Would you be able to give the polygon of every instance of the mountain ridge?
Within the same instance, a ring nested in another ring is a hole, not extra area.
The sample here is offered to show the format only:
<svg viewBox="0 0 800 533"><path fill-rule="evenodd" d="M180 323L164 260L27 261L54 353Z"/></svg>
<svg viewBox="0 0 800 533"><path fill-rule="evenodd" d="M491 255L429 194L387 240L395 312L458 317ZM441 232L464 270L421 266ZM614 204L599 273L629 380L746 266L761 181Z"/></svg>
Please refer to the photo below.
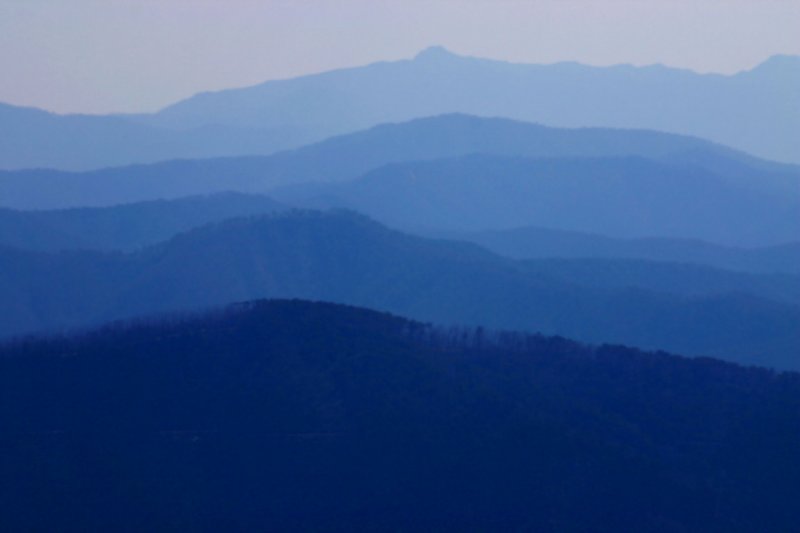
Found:
<svg viewBox="0 0 800 533"><path fill-rule="evenodd" d="M430 50L413 59L377 63L287 79L267 81L253 86L200 93L175 103L154 114L104 115L39 115L30 110L31 120L16 123L14 136L0 136L0 168L15 169L47 166L64 169L86 169L187 157L214 157L230 155L268 154L379 124L456 112L487 116L499 116L560 127L599 127L640 128L698 136L769 159L798 163L800 150L794 139L800 137L800 110L791 91L800 70L796 58L776 57L756 68L734 75L708 75L662 67L594 67L574 64L530 65L471 58Z"/></svg>
<svg viewBox="0 0 800 533"><path fill-rule="evenodd" d="M403 115L396 110L386 114L371 93L361 92L357 98L376 115L369 120L373 124L457 111L487 116L501 116L543 123L551 126L574 127L581 126L636 127L696 135L765 156L769 146L752 135L738 136L714 127L714 120L731 121L722 113L730 113L734 101L743 107L754 89L747 80L766 71L794 76L794 69L800 70L795 61L765 61L762 69L755 68L736 75L707 75L664 67L640 67L626 66L594 67L574 64L530 65L466 57L433 48L419 54L417 59L375 63L362 67L330 71L287 80L269 81L248 87L203 94L204 104L217 98L225 100L225 107L232 109L236 105L234 97L240 90L242 110L258 93L287 90L286 84L307 82L310 91L320 91L322 83L341 84L339 91L313 93L322 98L324 94L338 103L327 110L342 124L352 123L349 129L361 129L369 125L365 120L350 122L335 109L354 109L353 102L341 95L356 85L381 87L380 92L389 92L397 102L407 101L413 110ZM682 123L664 114L650 114L643 122L631 114L625 119L614 118L613 108L620 117L634 101L645 103L661 102L672 107L670 113L683 116ZM793 107L783 94L780 109L767 105L764 110L784 132L797 131L800 109ZM533 76L525 87L529 93L539 93L559 114L524 103L521 81L511 76L506 87L492 86L491 77L498 77L510 71L519 76ZM162 109L163 119L178 120L183 114L188 124L201 124L202 109L192 110L191 98ZM799 162L788 149L792 146L757 125L757 114L748 111L742 127L759 128L760 134L769 136L773 144L782 146L783 159ZM421 93L406 77L415 67L432 78L426 83L433 84L429 93ZM673 89L684 93L683 104L696 112L694 119L682 112L670 93ZM581 91L578 87L595 85L611 92L607 100L598 99L596 94ZM383 85L377 75L395 68L397 86ZM556 95L568 99L578 92L580 97L570 101L581 113L575 112L555 100ZM534 77L549 72L566 76L569 81ZM613 91L624 93L628 85L637 88L625 98L614 98ZM452 100L457 90L452 80L457 80L464 95L457 103ZM698 122L697 116L713 114L716 118L706 123ZM499 105L500 101L517 103L517 111ZM594 84L582 77L590 75L598 77ZM651 99L644 96L649 91L660 95ZM718 93L716 99L708 97L711 92ZM773 94L773 103L778 104L777 96ZM435 98L439 107L431 107ZM495 107L488 106L489 101L496 102ZM241 112L242 120L252 120L248 118ZM481 74L469 71L472 66ZM598 114L595 110L601 109L609 108Z"/></svg>
<svg viewBox="0 0 800 533"><path fill-rule="evenodd" d="M179 233L220 220L284 210L289 208L265 196L247 195L240 193L223 192L212 195L183 197L172 200L157 200L106 207L90 208L75 208L45 211L22 211L0 208L0 244L29 250L52 251L84 249L99 250L131 250L169 239Z"/></svg>
<svg viewBox="0 0 800 533"><path fill-rule="evenodd" d="M295 298L330 301L388 311L426 321L556 333L581 340L624 343L645 348L660 348L690 355L713 355L741 362L786 368L798 368L800 307L749 294L707 292L695 298L686 293L663 294L650 289L646 278L639 287L595 286L532 271L523 265L504 259L474 245L424 239L396 232L354 213L295 212L221 222L184 233L169 241L132 254L84 252L49 254L6 249L2 252L0 288L4 336L89 325L110 320L170 311L197 310L255 298Z"/></svg>
<svg viewBox="0 0 800 533"><path fill-rule="evenodd" d="M324 71L283 78L268 79L254 84L199 92L165 106L152 114L157 114L196 97L201 97L233 91L261 88L270 84L326 76L334 73L355 71L368 67L419 62L466 61L487 63L499 66L503 65L533 68L564 67L592 70L619 69L632 70L662 70L699 76L727 78L743 75L762 69L772 69L777 66L781 67L800 68L800 56L789 54L773 54L752 66L732 73L702 72L683 67L672 66L662 63L654 63L639 65L628 63L619 63L604 65L593 65L571 60L558 61L547 63L534 63L519 61L510 61L478 56L470 56L457 53L441 45L432 45L422 49L411 58L392 60L381 60L357 66L330 69Z"/></svg>
<svg viewBox="0 0 800 533"><path fill-rule="evenodd" d="M49 251L84 249L103 250L128 250L166 240L182 232L228 218L237 218L275 211L285 211L291 208L266 197L229 192L205 196L186 197L97 208L74 208L46 211L21 211L0 208L0 245L30 250ZM499 231L465 232L427 231L417 232L423 237L472 242L499 255L515 259L620 259L703 265L726 270L767 274L800 274L800 243L796 242L774 246L754 248L727 247L698 240L657 238L641 239L618 239L593 233L583 233L537 227L522 227Z"/></svg>
<svg viewBox="0 0 800 533"><path fill-rule="evenodd" d="M501 255L515 259L574 258L606 258L647 260L706 265L731 270L768 273L800 273L800 241L781 245L756 248L738 248L712 244L705 241L689 239L643 238L639 239L618 239L594 233L573 232L542 227L528 226L499 231L465 232L452 232L434 231L420 234L436 237L472 242Z"/></svg>
<svg viewBox="0 0 800 533"><path fill-rule="evenodd" d="M373 169L389 163L464 155L481 151L500 155L561 156L645 155L655 159L664 158L709 169L758 187L774 184L784 188L800 188L800 166L771 163L698 139L654 132L588 128L578 129L553 128L506 119L489 119L460 114L452 114L394 124L386 124L273 155L173 161L76 173L47 170L0 171L0 206L28 209L98 206L234 190L241 192L264 193L275 186L318 181L343 181L356 178Z"/></svg>
<svg viewBox="0 0 800 533"><path fill-rule="evenodd" d="M500 230L529 225L579 232L593 231L617 238L667 237L700 239L719 244L750 247L797 241L800 236L800 180L793 178L773 182L758 177L758 173L738 176L719 174L701 167L635 156L536 158L520 156L474 154L440 159L392 163L375 169L354 180L342 183L310 184L274 189L271 194L280 201L312 208L342 207L362 212L390 226L414 232Z"/></svg>

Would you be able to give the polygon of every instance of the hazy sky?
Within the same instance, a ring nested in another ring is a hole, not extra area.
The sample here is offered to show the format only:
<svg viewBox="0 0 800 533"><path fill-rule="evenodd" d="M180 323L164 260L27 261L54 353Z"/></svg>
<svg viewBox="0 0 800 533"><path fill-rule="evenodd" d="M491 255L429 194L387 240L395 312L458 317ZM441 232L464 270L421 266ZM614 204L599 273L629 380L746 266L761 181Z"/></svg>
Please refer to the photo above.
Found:
<svg viewBox="0 0 800 533"><path fill-rule="evenodd" d="M750 68L775 53L800 54L800 0L79 0L0 0L0 101L68 112L150 111L200 91L255 84L262 81L382 60L407 58L428 45L441 44L458 53L523 62L553 62L571 59L594 65L662 63L704 72L732 72Z"/></svg>

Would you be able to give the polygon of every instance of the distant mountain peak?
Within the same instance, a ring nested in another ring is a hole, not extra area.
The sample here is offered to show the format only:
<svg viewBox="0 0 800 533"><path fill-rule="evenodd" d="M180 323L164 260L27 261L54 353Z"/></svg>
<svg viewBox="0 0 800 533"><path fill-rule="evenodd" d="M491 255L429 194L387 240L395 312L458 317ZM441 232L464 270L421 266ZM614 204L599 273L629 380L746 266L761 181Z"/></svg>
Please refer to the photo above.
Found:
<svg viewBox="0 0 800 533"><path fill-rule="evenodd" d="M431 46L419 52L414 58L415 61L435 61L448 59L458 57L457 55L440 45L434 45L436 46Z"/></svg>

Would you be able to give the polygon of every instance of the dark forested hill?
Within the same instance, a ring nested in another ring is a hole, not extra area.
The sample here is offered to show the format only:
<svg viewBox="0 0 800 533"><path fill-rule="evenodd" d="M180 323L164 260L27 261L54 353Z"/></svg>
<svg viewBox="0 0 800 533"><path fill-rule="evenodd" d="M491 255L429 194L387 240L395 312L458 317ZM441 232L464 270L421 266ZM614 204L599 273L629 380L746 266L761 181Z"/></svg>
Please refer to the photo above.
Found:
<svg viewBox="0 0 800 533"><path fill-rule="evenodd" d="M534 225L572 231L594 232L617 237L661 237L702 239L728 245L773 245L800 240L800 180L792 190L780 190L758 185L758 179L754 173L749 186L699 167L664 163L642 158L554 158L542 159L473 155L457 158L387 165L349 183L295 187L273 193L280 200L312 206L337 206L355 209L394 227L418 230L476 231Z"/></svg>
<svg viewBox="0 0 800 533"><path fill-rule="evenodd" d="M790 532L799 520L800 379L797 374L778 374L705 359L695 360L615 346L589 347L559 338L434 328L362 309L296 301L272 301L242 305L211 315L108 328L73 338L54 338L0 345L0 520L7 531L395 531L517 531Z"/></svg>
<svg viewBox="0 0 800 533"><path fill-rule="evenodd" d="M247 157L176 161L76 173L41 170L0 172L0 206L24 209L47 209L69 207L100 206L228 191L265 193L274 187L311 182L339 182L353 180L374 169L393 163L456 157L477 153L502 156L547 157L642 157L705 170L718 176L725 182L747 190L798 194L800 171L796 166L770 163L699 139L639 130L585 129L559 129L508 120L472 117L464 115L446 115L398 124L389 124L268 157Z"/></svg>
<svg viewBox="0 0 800 533"><path fill-rule="evenodd" d="M3 335L88 324L115 318L186 309L200 309L260 297L293 297L340 302L391 311L426 320L557 333L586 341L617 342L643 347L668 349L692 355L705 354L778 368L799 368L800 307L773 299L783 286L788 298L797 293L797 278L766 278L722 273L717 285L704 286L709 272L665 268L671 273L663 282L646 275L630 285L608 278L604 285L561 276L556 272L539 272L525 264L501 258L472 245L423 239L395 232L355 214L299 212L286 215L233 220L192 231L134 254L69 253L51 254L4 249L0 268L0 331Z"/></svg>
<svg viewBox="0 0 800 533"><path fill-rule="evenodd" d="M0 245L32 250L51 251L74 249L115 250L129 250L166 240L181 232L224 219L261 214L285 210L284 206L266 197L236 193L219 193L214 195L137 203L101 208L79 208L45 211L24 211L0 209Z"/></svg>

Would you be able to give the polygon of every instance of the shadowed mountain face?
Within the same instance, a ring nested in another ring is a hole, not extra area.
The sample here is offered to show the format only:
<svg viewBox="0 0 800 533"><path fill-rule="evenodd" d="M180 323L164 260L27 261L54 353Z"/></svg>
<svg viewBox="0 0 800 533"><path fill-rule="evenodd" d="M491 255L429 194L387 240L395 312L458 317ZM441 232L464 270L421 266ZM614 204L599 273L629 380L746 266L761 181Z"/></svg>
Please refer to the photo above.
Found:
<svg viewBox="0 0 800 533"><path fill-rule="evenodd" d="M639 68L630 66L592 67L569 63L550 65L523 65L457 56L440 49L430 49L411 60L377 64L262 84L257 86L197 95L152 115L108 116L59 116L32 109L0 106L0 158L0 169L52 167L71 171L180 158L266 154L381 124L455 112L512 118L563 127L601 127L650 129L702 137L769 159L800 163L800 111L795 92L800 83L800 57L774 57L754 69L731 76L705 75L659 66Z"/></svg>
<svg viewBox="0 0 800 533"><path fill-rule="evenodd" d="M684 353L713 355L731 360L783 368L800 368L800 308L795 304L800 290L796 276L761 277L727 273L710 286L708 269L675 269L664 265L670 276L650 276L646 269L631 283L614 276L614 267L603 280L579 270L544 269L503 259L470 245L422 239L394 232L357 215L297 213L285 216L230 221L184 234L166 243L134 254L65 253L47 254L4 249L0 263L0 300L3 335L90 324L117 318L180 310L201 309L226 303L264 297L293 297L347 303L400 313L425 320L557 333L586 341L617 342L649 348L662 348ZM621 264L636 273L638 266Z"/></svg>
<svg viewBox="0 0 800 533"><path fill-rule="evenodd" d="M470 156L461 158L391 165L378 169L351 183L301 186L273 192L278 199L311 207L344 207L357 210L394 227L416 230L432 228L453 231L474 231L535 225L573 231L593 232L620 237L659 237L699 239L736 246L773 245L800 239L800 190L786 191L758 182L755 174L749 186L698 167L666 164L640 158L527 159L490 156Z"/></svg>
<svg viewBox="0 0 800 533"><path fill-rule="evenodd" d="M399 124L385 125L354 134L331 139L308 147L267 157L252 157L191 161L172 161L160 164L117 168L81 173L71 173L43 170L0 172L0 206L22 209L48 209L70 207L99 206L227 191L265 193L276 187L313 182L342 182L352 180L387 164L455 157L478 153L489 155L547 158L576 157L642 157L676 165L706 170L743 189L798 194L800 171L795 166L770 163L697 139L653 132L593 129L557 129L500 119L484 119L460 115L449 115Z"/></svg>
<svg viewBox="0 0 800 533"><path fill-rule="evenodd" d="M481 530L592 531L789 531L798 523L800 422L800 382L796 374L780 375L704 359L693 360L611 346L592 348L561 339L473 330L441 330L366 310L319 303L277 301L252 303L208 316L98 331L73 339L55 338L0 347L0 515L10 531L255 531L265 526L285 531Z"/></svg>
<svg viewBox="0 0 800 533"><path fill-rule="evenodd" d="M215 195L202 197L190 197L169 201L155 201L100 208L78 208L49 211L21 211L0 209L0 245L30 250L51 251L84 249L93 250L130 250L164 241L182 232L224 219L284 211L286 207L266 197L236 193L220 193Z"/></svg>

